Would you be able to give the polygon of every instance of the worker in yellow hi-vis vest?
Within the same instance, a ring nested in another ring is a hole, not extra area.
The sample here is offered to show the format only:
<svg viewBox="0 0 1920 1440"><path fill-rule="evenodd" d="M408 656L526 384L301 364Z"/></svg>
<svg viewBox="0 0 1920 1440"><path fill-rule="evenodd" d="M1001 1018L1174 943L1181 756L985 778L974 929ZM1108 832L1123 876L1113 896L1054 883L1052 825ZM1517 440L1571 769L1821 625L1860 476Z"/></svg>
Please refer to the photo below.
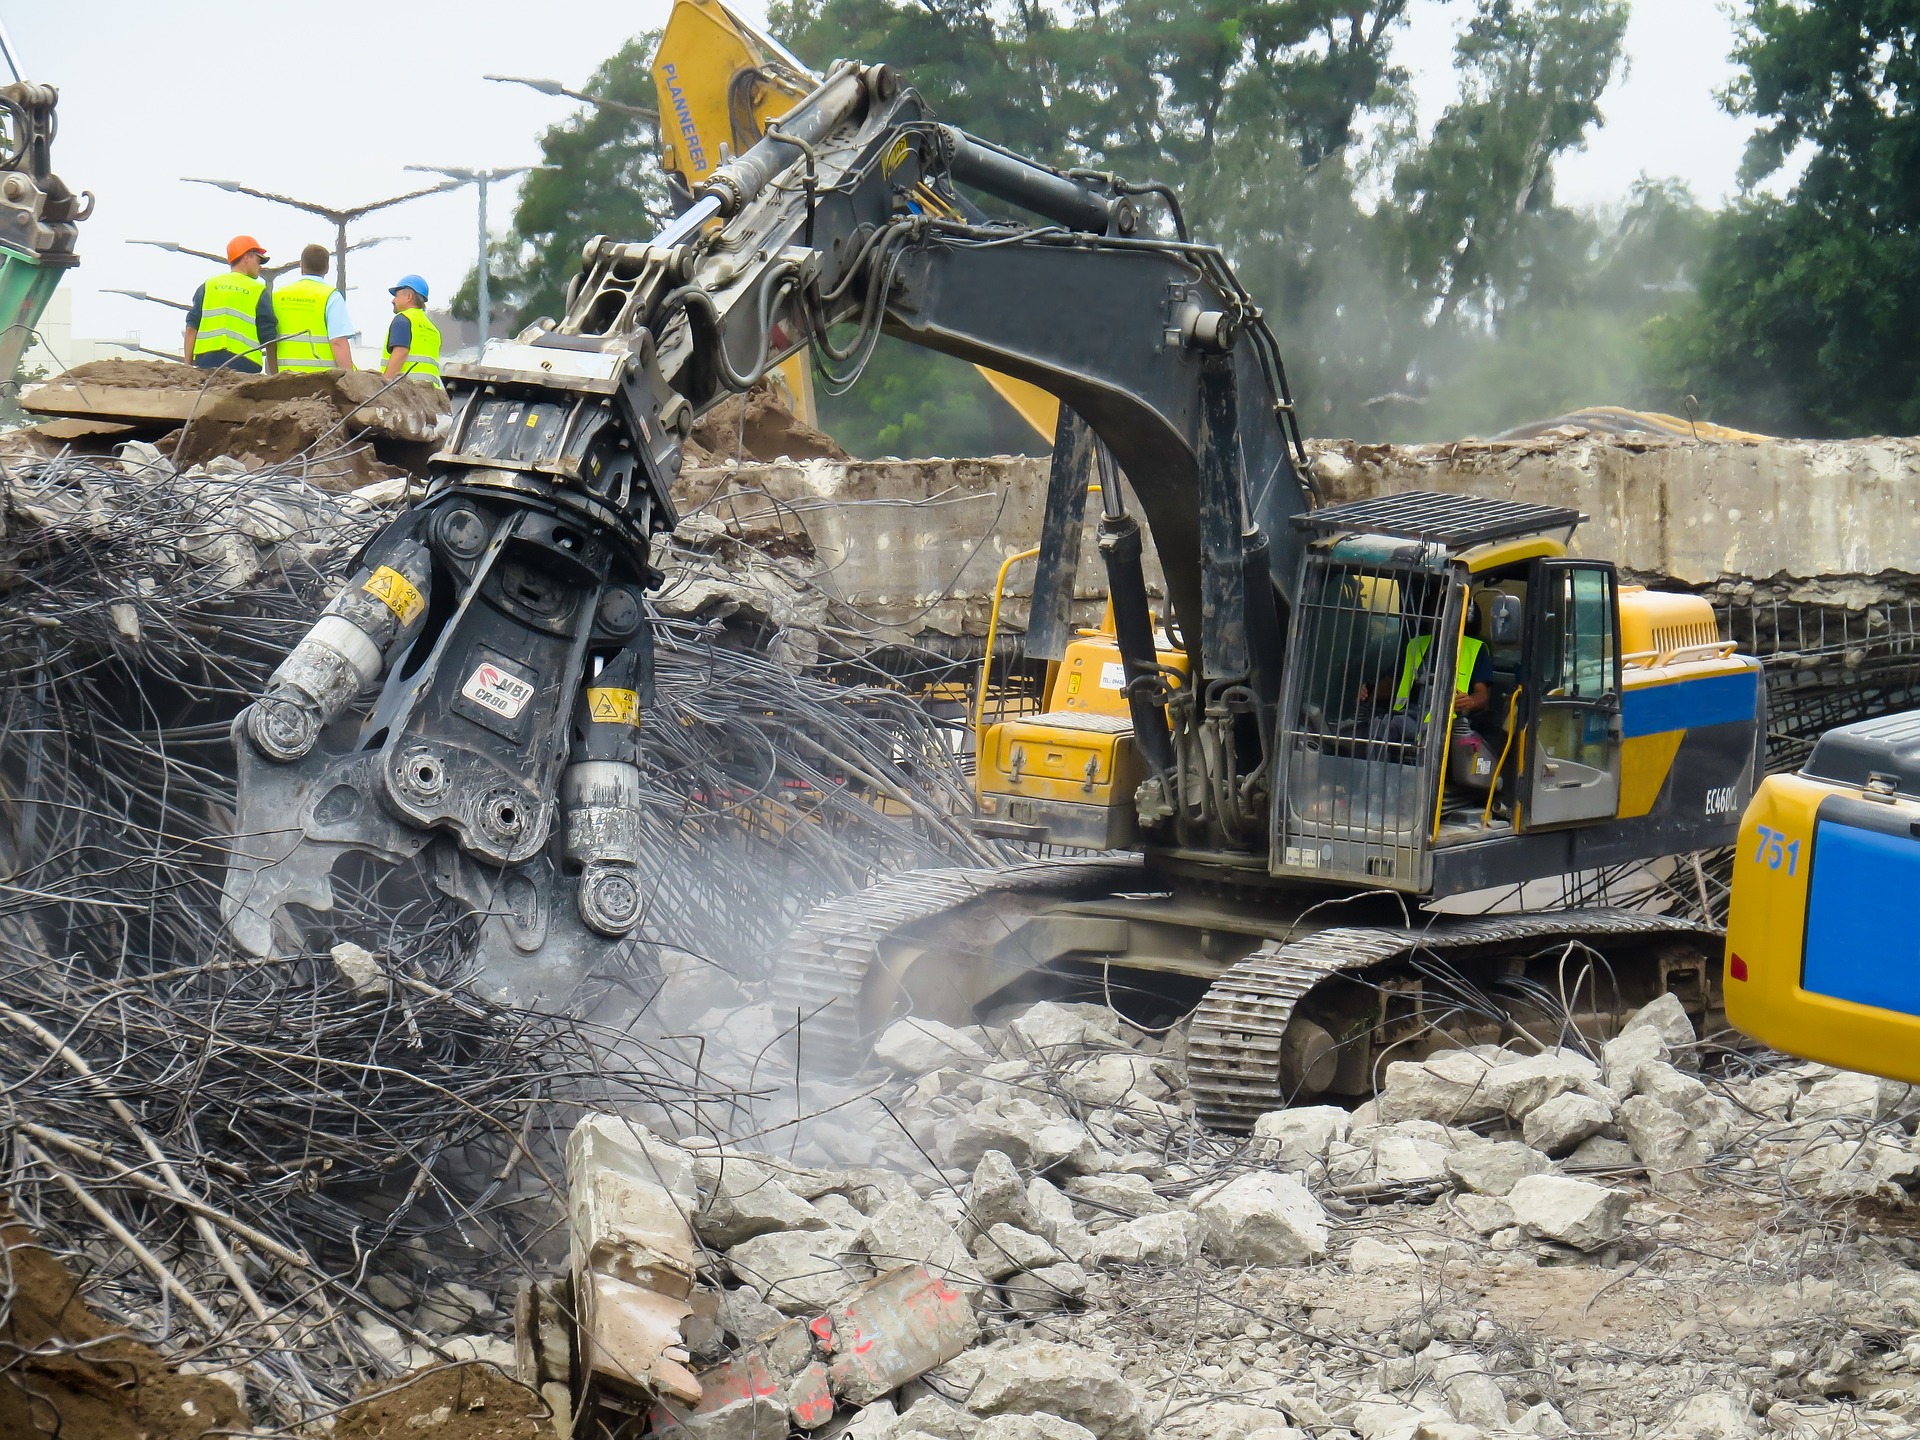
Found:
<svg viewBox="0 0 1920 1440"><path fill-rule="evenodd" d="M1452 711L1478 729L1493 717L1488 714L1493 673L1490 657L1484 642L1479 638L1480 619L1477 607L1470 607L1456 660L1453 692ZM1425 632L1410 637L1403 650L1397 684L1392 693L1391 714L1406 718L1433 640L1431 633ZM1359 698L1363 703L1372 698L1370 686L1361 684ZM1421 717L1421 724L1432 717L1430 713Z"/></svg>
<svg viewBox="0 0 1920 1440"><path fill-rule="evenodd" d="M228 270L209 279L196 290L184 323L183 359L195 368L228 369L254 374L273 367L271 348L278 332L271 296L260 272L268 257L259 242L249 234L232 237L227 246Z"/></svg>
<svg viewBox="0 0 1920 1440"><path fill-rule="evenodd" d="M354 333L344 296L325 279L331 256L326 246L311 243L302 249L299 278L276 287L271 296L279 335L272 350L280 373L302 373L353 369L350 343Z"/></svg>
<svg viewBox="0 0 1920 1440"><path fill-rule="evenodd" d="M394 313L383 349L383 373L389 380L402 376L441 387L441 335L426 311L428 295L427 282L417 274L408 274L391 291Z"/></svg>

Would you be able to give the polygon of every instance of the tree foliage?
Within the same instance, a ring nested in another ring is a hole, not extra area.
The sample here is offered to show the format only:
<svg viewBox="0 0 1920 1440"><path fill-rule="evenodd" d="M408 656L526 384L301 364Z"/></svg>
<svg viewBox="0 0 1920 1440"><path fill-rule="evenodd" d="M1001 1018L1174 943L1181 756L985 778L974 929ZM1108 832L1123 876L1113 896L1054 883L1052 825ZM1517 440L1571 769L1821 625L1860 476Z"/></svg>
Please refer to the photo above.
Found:
<svg viewBox="0 0 1920 1440"><path fill-rule="evenodd" d="M771 27L804 59L821 68L840 55L893 64L948 121L1044 162L1169 181L1177 188L1196 235L1226 248L1277 329L1310 430L1366 438L1450 438L1469 426L1483 433L1583 403L1676 401L1641 378L1646 322L1688 286L1701 212L1676 188L1646 183L1609 215L1574 213L1554 200L1553 166L1601 121L1601 99L1620 67L1626 0L1450 0L1470 12L1455 55L1461 95L1427 129L1416 124L1408 77L1392 60L1411 0L776 0ZM526 315L556 310L589 234L645 234L663 211L651 134L616 114L588 112L549 130L542 151L557 170L531 177L501 263L503 294ZM822 399L823 422L854 453L980 453L1041 446L968 366L888 341L853 392ZM646 102L651 37L638 38L605 64L590 84L595 93Z"/></svg>
<svg viewBox="0 0 1920 1440"><path fill-rule="evenodd" d="M1920 0L1825 0L1819 5L1750 0L1736 56L1746 71L1724 97L1730 110L1762 121L1748 148L1742 179L1756 188L1804 156L1805 169L1784 199L1755 189L1716 220L1701 273L1698 305L1670 317L1660 328L1661 353L1676 384L1693 390L1717 417L1759 428L1818 435L1920 432L1920 349L1913 341L1920 310Z"/></svg>

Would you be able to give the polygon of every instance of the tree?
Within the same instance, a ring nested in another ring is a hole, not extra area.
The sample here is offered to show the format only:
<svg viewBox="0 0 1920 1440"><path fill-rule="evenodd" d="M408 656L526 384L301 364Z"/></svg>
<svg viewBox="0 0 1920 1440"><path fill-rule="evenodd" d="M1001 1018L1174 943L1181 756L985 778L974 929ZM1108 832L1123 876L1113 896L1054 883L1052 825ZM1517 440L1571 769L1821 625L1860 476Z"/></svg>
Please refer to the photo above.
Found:
<svg viewBox="0 0 1920 1440"><path fill-rule="evenodd" d="M492 246L491 279L494 302L512 309L522 326L541 314L557 317L564 312L567 286L580 269L583 243L597 234L639 240L658 232L672 212L659 162L659 137L654 122L605 108L587 107L548 129L541 140L542 168L530 172L522 185L509 238ZM596 70L584 93L649 108L656 102L648 66L659 39L658 31L637 35ZM471 274L453 301L454 314L471 319L477 312L477 280Z"/></svg>
<svg viewBox="0 0 1920 1440"><path fill-rule="evenodd" d="M1913 340L1920 317L1920 0L1826 0L1816 7L1782 0L1749 0L1736 54L1745 71L1723 98L1729 110L1764 122L1749 144L1742 177L1748 193L1714 223L1696 304L1662 321L1657 339L1662 364L1675 385L1691 390L1716 419L1778 433L1827 435L1920 432L1920 349ZM1803 154L1806 168L1783 200L1756 189Z"/></svg>

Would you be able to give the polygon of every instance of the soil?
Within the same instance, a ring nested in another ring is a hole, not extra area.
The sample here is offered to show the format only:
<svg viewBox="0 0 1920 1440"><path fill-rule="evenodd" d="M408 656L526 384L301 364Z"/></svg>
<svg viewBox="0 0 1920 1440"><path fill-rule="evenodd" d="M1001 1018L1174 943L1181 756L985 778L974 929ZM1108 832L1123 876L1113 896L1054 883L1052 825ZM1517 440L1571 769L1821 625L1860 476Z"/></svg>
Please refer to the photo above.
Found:
<svg viewBox="0 0 1920 1440"><path fill-rule="evenodd" d="M9 1269L4 1318L0 1318L0 1435L11 1437L59 1436L61 1440L196 1440L212 1431L248 1427L248 1419L234 1390L217 1379L174 1372L155 1351L105 1323L80 1300L75 1278L58 1259L37 1244L18 1222L0 1223L1 1264Z"/></svg>
<svg viewBox="0 0 1920 1440"><path fill-rule="evenodd" d="M230 389L257 377L230 370L200 370L176 361L114 358L90 362L69 368L57 378L60 383L86 384L146 391L180 389Z"/></svg>
<svg viewBox="0 0 1920 1440"><path fill-rule="evenodd" d="M763 462L782 458L845 460L851 458L830 436L804 423L789 409L769 379L742 396L724 400L707 413L696 426L684 449L688 466L722 464L735 459Z"/></svg>
<svg viewBox="0 0 1920 1440"><path fill-rule="evenodd" d="M532 1390L509 1379L491 1365L472 1363L424 1371L403 1384L385 1386L345 1409L336 1420L332 1440L415 1440L424 1433L436 1440L552 1440L550 1410Z"/></svg>

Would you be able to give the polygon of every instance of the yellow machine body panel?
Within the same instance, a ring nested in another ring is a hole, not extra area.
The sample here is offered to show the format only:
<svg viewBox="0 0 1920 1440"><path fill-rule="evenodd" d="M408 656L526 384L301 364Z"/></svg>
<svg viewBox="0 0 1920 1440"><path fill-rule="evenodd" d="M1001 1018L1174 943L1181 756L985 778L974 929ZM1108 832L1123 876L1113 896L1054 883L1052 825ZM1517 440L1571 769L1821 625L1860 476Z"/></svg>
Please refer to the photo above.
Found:
<svg viewBox="0 0 1920 1440"><path fill-rule="evenodd" d="M1114 636L1106 629L1081 633L1068 647L1053 676L1043 713L1004 721L986 728L979 740L975 781L979 813L990 821L1032 829L1031 837L1052 844L1099 849L1121 848L1134 842L1136 824L1135 793L1146 772L1133 741L1131 714L1123 691L1124 669ZM1159 650L1159 663L1185 677L1189 661L1183 651Z"/></svg>
<svg viewBox="0 0 1920 1440"><path fill-rule="evenodd" d="M1767 778L1744 814L1733 870L1724 984L1728 1019L1745 1033L1791 1055L1911 1083L1920 1083L1920 928L1914 924L1914 899L1920 892L1920 712L1846 725L1822 738L1801 773Z"/></svg>
<svg viewBox="0 0 1920 1440"><path fill-rule="evenodd" d="M1131 714L1124 693L1124 669L1117 643L1109 632L1083 632L1067 649L1052 682L1047 701L1048 711L1094 713L1126 718ZM1158 650L1158 663L1185 678L1189 663L1185 651Z"/></svg>
<svg viewBox="0 0 1920 1440"><path fill-rule="evenodd" d="M1661 703L1678 697L1666 689L1726 677L1747 677L1755 662L1738 655L1733 642L1721 640L1710 602L1699 596L1651 591L1639 586L1622 586L1619 593L1623 694L1623 713L1640 715L1672 712L1676 720L1685 721L1687 705ZM1636 727L1622 739L1619 818L1635 818L1649 814L1659 799L1688 732L1688 725L1679 723L1669 728Z"/></svg>
<svg viewBox="0 0 1920 1440"><path fill-rule="evenodd" d="M977 759L978 806L982 817L1044 831L1047 843L1094 849L1120 848L1132 841L1135 825L1134 793L1145 776L1128 717L1084 711L1052 713L1001 722L987 729Z"/></svg>

